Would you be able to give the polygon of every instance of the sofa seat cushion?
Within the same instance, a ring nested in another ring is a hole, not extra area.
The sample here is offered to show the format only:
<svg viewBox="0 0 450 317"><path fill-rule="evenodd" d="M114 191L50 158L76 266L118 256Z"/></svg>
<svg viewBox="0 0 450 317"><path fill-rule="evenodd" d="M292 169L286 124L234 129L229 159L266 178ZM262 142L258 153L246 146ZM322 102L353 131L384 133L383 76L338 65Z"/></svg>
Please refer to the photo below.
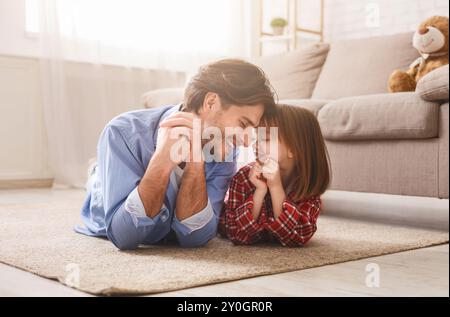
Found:
<svg viewBox="0 0 450 317"><path fill-rule="evenodd" d="M420 80L417 85L416 91L424 100L431 101L449 101L449 64L438 68L435 70L429 73Z"/></svg>
<svg viewBox="0 0 450 317"><path fill-rule="evenodd" d="M346 97L384 93L388 91L387 85L390 74L397 69L407 69L412 61L416 60L420 55L412 44L413 33L406 33L406 34L340 41L330 45L330 50L314 91L312 97L314 99L337 99Z"/></svg>
<svg viewBox="0 0 450 317"><path fill-rule="evenodd" d="M281 100L277 103L281 104L297 106L305 108L309 110L314 113L315 116L317 116L321 108L331 101L330 100L302 99L283 99L285 100Z"/></svg>
<svg viewBox="0 0 450 317"><path fill-rule="evenodd" d="M385 139L418 139L433 138L438 136L439 105L435 103L425 101L419 97L415 92L408 93L386 94L363 96L342 99L331 102L321 108L318 115L318 119L321 126L324 137L329 140L362 140Z"/></svg>

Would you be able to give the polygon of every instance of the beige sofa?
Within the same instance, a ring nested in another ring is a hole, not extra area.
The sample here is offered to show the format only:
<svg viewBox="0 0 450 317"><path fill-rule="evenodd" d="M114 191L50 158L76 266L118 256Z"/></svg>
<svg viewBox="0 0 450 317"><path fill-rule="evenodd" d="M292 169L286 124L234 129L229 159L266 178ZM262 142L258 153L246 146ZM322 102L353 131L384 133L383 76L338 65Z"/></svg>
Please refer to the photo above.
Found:
<svg viewBox="0 0 450 317"><path fill-rule="evenodd" d="M306 107L315 113L321 125L331 158L333 177L329 192L324 197L327 212L342 216L363 217L383 221L436 228L448 230L449 165L449 70L447 66L432 72L418 84L417 92L392 94L387 93L387 79L394 69L406 69L419 55L412 45L412 33L382 37L344 41L331 44L316 44L294 52L251 60L264 69L278 94L280 102ZM143 96L144 107L153 107L181 102L183 88L152 91Z"/></svg>

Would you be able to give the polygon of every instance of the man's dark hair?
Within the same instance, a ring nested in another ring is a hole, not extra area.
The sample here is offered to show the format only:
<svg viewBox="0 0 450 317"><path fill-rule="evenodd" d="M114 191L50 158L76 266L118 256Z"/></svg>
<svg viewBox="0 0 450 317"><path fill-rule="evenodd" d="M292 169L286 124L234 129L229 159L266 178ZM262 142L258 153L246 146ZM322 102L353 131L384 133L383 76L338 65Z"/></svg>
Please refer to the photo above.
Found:
<svg viewBox="0 0 450 317"><path fill-rule="evenodd" d="M185 109L190 110L197 113L203 104L205 96L209 92L216 93L220 98L223 107L234 105L238 106L247 105L254 105L261 104L265 106L266 110L273 108L275 104L274 97L275 93L269 81L261 68L248 62L237 59L224 59L201 67L196 75L192 77L185 90L184 101Z"/></svg>

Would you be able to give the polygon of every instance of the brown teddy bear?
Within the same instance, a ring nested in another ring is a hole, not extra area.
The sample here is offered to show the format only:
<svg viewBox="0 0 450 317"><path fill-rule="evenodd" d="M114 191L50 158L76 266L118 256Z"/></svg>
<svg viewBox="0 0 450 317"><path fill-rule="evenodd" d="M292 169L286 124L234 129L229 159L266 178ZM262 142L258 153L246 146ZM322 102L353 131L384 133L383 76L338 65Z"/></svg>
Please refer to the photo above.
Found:
<svg viewBox="0 0 450 317"><path fill-rule="evenodd" d="M449 18L442 16L433 16L422 23L419 28L415 33L413 39L413 45L418 50L421 55L410 67L406 72L399 70L394 71L389 80L389 92L400 92L415 91L417 82L428 73L444 65L449 64Z"/></svg>

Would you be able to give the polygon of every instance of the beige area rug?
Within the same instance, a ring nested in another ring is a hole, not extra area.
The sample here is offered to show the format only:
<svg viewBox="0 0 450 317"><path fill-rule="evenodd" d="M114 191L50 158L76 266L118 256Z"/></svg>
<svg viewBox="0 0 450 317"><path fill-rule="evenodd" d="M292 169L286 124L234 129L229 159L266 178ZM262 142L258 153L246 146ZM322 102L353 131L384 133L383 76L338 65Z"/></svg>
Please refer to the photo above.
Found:
<svg viewBox="0 0 450 317"><path fill-rule="evenodd" d="M180 289L203 285L315 267L440 244L448 242L448 232L441 232L345 220L323 216L320 219L318 233L305 248L290 249L271 245L264 245L249 247L234 246L226 240L216 238L205 247L197 249L181 249L175 246L153 246L130 252L120 252L107 240L89 237L74 233L73 226L79 223L79 204L72 202L53 201L48 203L17 205L0 205L0 262L52 279L92 294L114 295L121 294L147 294Z"/></svg>

